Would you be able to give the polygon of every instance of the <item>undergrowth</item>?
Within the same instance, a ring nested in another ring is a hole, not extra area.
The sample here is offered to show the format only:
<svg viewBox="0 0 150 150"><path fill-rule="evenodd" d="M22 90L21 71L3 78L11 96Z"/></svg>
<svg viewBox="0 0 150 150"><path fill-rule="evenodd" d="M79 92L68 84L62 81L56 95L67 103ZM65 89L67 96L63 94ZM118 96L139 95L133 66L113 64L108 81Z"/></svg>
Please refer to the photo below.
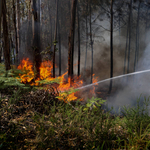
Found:
<svg viewBox="0 0 150 150"><path fill-rule="evenodd" d="M150 127L149 104L149 98L138 98L136 107L122 107L122 116L115 116L111 114L111 110L107 112L103 110L101 106L105 101L100 98L90 98L85 105L81 104L80 100L74 101L76 102L67 101L67 95L75 91L74 89L61 95L59 92L52 87L48 90L40 88L34 88L23 84L18 80L13 81L17 71L11 71L7 73L2 70L0 73L0 86L1 90L0 105L0 150L9 149L32 149L58 150L71 149L78 150L82 149L99 150L113 150L117 149L136 150L145 150L150 149ZM7 91L2 91L3 87L5 89L10 89L11 93Z"/></svg>

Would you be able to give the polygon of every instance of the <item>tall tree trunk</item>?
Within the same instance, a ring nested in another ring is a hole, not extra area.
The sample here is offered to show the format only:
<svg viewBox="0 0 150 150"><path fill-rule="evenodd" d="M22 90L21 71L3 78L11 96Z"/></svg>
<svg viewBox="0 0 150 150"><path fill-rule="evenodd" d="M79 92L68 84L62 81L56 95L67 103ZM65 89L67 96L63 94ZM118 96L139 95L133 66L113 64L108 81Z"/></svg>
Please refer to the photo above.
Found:
<svg viewBox="0 0 150 150"><path fill-rule="evenodd" d="M5 64L5 68L6 70L10 70L11 69L10 64L10 54L9 43L8 28L6 17L6 11L7 13L6 6L6 0L3 0L2 8L3 22L3 29L4 43L4 52L3 50L4 54Z"/></svg>
<svg viewBox="0 0 150 150"><path fill-rule="evenodd" d="M51 46L53 43L53 32L52 27L53 23L52 25L52 18L50 14L50 20L51 32Z"/></svg>
<svg viewBox="0 0 150 150"><path fill-rule="evenodd" d="M138 10L137 20L136 31L136 45L135 54L134 67L134 71L136 71L136 67L138 64L139 50L139 21L140 11L140 7L141 1L139 1Z"/></svg>
<svg viewBox="0 0 150 150"><path fill-rule="evenodd" d="M16 12L17 16L16 15L17 19L17 42L18 48L16 50L16 61L18 64L18 54L20 47L20 38L19 34L20 28L20 7L19 0L17 0L16 8Z"/></svg>
<svg viewBox="0 0 150 150"><path fill-rule="evenodd" d="M59 49L59 76L61 76L61 19L58 14L58 35ZM60 10L60 12L61 12L61 11Z"/></svg>
<svg viewBox="0 0 150 150"><path fill-rule="evenodd" d="M56 42L57 38L57 27L58 15L57 17L58 13L58 1L60 0L56 0L56 10L55 23L55 31L54 40L54 44L53 57L53 78L55 78L55 58L56 46L57 40Z"/></svg>
<svg viewBox="0 0 150 150"><path fill-rule="evenodd" d="M78 25L78 78L80 75L80 22L79 9L79 3L78 3L77 7L77 11Z"/></svg>
<svg viewBox="0 0 150 150"><path fill-rule="evenodd" d="M89 3L90 7L90 38L91 52L91 82L92 84L93 76L93 45L92 32L92 26L91 22L92 24L91 11L91 0L90 1Z"/></svg>
<svg viewBox="0 0 150 150"><path fill-rule="evenodd" d="M38 21L37 25L38 39L38 46L39 52L40 54L41 45L41 41L40 36L41 38L40 33L41 35L40 22L41 22L40 19L40 15L41 9L40 11L41 6L40 8L41 5L40 0L38 0L38 5L37 9L38 7L37 16L37 21ZM41 60L41 55L40 58Z"/></svg>
<svg viewBox="0 0 150 150"><path fill-rule="evenodd" d="M127 25L127 33L126 33L126 48L125 47L124 70L123 70L123 74L125 74L126 73L126 59L127 59L127 50L128 50L128 35L129 35L129 24ZM129 22L128 22L129 23Z"/></svg>
<svg viewBox="0 0 150 150"><path fill-rule="evenodd" d="M2 34L1 29L2 16L2 0L0 0L0 41L1 39L1 32ZM0 62L1 64L2 51L2 45L0 43Z"/></svg>
<svg viewBox="0 0 150 150"><path fill-rule="evenodd" d="M86 15L86 46L85 59L84 69L84 73L85 75L87 61L87 54L88 40L88 24L87 26L88 21L87 14ZM86 13L88 12L88 2L87 0Z"/></svg>
<svg viewBox="0 0 150 150"><path fill-rule="evenodd" d="M14 0L13 1L13 19L15 32L15 45L17 56L18 54L18 46L17 33L16 20L16 15L15 4ZM17 58L17 60L18 60L18 59ZM15 63L16 63L16 62L15 61Z"/></svg>
<svg viewBox="0 0 150 150"><path fill-rule="evenodd" d="M113 76L113 0L111 0L111 18L110 25L111 23L110 29L110 33L111 31L110 36L110 78L114 77ZM109 93L111 93L112 87L112 80L110 80Z"/></svg>
<svg viewBox="0 0 150 150"><path fill-rule="evenodd" d="M128 61L127 72L128 74L130 70L129 65L130 67L130 57L131 43L131 35L132 21L132 0L130 0L129 11L130 9L129 18L129 42L128 55Z"/></svg>
<svg viewBox="0 0 150 150"><path fill-rule="evenodd" d="M74 48L74 42L75 30L75 26L76 12L77 0L72 0L72 4L71 15L71 24L69 37L69 41L68 44L69 42L68 57L68 77L72 79L70 80L73 81L73 62Z"/></svg>
<svg viewBox="0 0 150 150"><path fill-rule="evenodd" d="M2 55L2 45L0 43L0 64L2 61L1 59Z"/></svg>
<svg viewBox="0 0 150 150"><path fill-rule="evenodd" d="M31 6L31 0L29 0L28 7L28 17L27 30L27 38L26 47L27 51L31 49L30 45L31 47L31 38L30 37L32 36L31 33L30 23L31 19L31 8L30 10Z"/></svg>
<svg viewBox="0 0 150 150"><path fill-rule="evenodd" d="M33 36L32 39L33 37L33 42L32 46L34 50L34 60L35 66L37 73L35 79L39 78L40 76L40 67L41 61L40 48L39 33L38 34L39 30L39 24L38 26L39 22L38 13L37 11L36 0L32 0L32 32Z"/></svg>
<svg viewBox="0 0 150 150"><path fill-rule="evenodd" d="M0 0L0 37L1 35L1 26L2 14L2 0Z"/></svg>

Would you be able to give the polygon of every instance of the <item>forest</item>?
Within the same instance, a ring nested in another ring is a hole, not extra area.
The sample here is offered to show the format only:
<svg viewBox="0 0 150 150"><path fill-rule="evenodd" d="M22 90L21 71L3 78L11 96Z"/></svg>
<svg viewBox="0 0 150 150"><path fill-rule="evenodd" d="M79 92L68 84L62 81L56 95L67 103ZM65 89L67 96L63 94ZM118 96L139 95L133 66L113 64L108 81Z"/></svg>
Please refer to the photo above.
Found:
<svg viewBox="0 0 150 150"><path fill-rule="evenodd" d="M108 149L113 150L150 150L150 83L149 75L150 71L150 0L0 0L0 150L20 150L18 149L33 150L62 150L73 149L78 150L83 149L104 150Z"/></svg>

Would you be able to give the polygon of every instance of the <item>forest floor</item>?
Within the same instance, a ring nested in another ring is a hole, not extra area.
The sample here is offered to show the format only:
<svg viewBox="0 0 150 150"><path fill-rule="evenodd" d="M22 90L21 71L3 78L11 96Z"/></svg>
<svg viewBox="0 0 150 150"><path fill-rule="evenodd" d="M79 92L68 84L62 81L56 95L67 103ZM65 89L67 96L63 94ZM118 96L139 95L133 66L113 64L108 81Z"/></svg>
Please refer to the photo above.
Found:
<svg viewBox="0 0 150 150"><path fill-rule="evenodd" d="M124 116L112 116L110 112L104 112L101 107L85 110L83 109L86 107L79 102L72 103L66 103L62 101L59 101L56 97L58 93L55 93L53 88L51 92L43 89L33 89L29 91L24 92L24 90L18 89L16 88L15 92L11 93L11 90L6 90L1 91L0 106L0 149L4 150L9 149L25 149L29 150L38 149L52 150L77 149L92 149L96 150L109 149L131 149L136 150L141 149L141 150L150 148L150 118L146 111L147 107L142 108L138 107L128 109L127 107L124 112ZM101 92L102 96L107 97L106 91Z"/></svg>

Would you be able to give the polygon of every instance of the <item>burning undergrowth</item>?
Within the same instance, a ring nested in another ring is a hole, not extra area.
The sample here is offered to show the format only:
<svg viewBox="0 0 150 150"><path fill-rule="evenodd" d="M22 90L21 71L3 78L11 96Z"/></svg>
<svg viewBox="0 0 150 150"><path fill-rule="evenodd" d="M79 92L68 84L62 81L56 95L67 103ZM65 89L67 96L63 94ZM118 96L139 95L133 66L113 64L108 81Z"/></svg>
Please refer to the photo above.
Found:
<svg viewBox="0 0 150 150"><path fill-rule="evenodd" d="M84 92L83 92L76 90L74 90L84 85L83 81L81 78L81 77L74 76L74 78L72 82L70 78L67 78L67 76L68 72L66 72L62 75L55 78L52 77L52 72L51 74L53 67L52 62L48 60L49 61L43 61L40 66L40 77L36 79L35 76L36 76L36 72L34 68L35 68L33 63L28 59L30 58L25 58L27 59L23 59L18 67L18 69L22 71L24 73L19 75L22 83L26 84L30 84L30 85L39 87L41 86L46 90L48 91L52 88L50 87L54 87L55 91L59 93L57 97L60 100L62 100L66 102L74 101L78 99L81 101L85 100L87 97L87 95L84 95ZM90 90L88 93L88 99L94 95L95 95L95 84ZM97 82L97 78L94 78L94 74L93 77L93 83L95 83Z"/></svg>

